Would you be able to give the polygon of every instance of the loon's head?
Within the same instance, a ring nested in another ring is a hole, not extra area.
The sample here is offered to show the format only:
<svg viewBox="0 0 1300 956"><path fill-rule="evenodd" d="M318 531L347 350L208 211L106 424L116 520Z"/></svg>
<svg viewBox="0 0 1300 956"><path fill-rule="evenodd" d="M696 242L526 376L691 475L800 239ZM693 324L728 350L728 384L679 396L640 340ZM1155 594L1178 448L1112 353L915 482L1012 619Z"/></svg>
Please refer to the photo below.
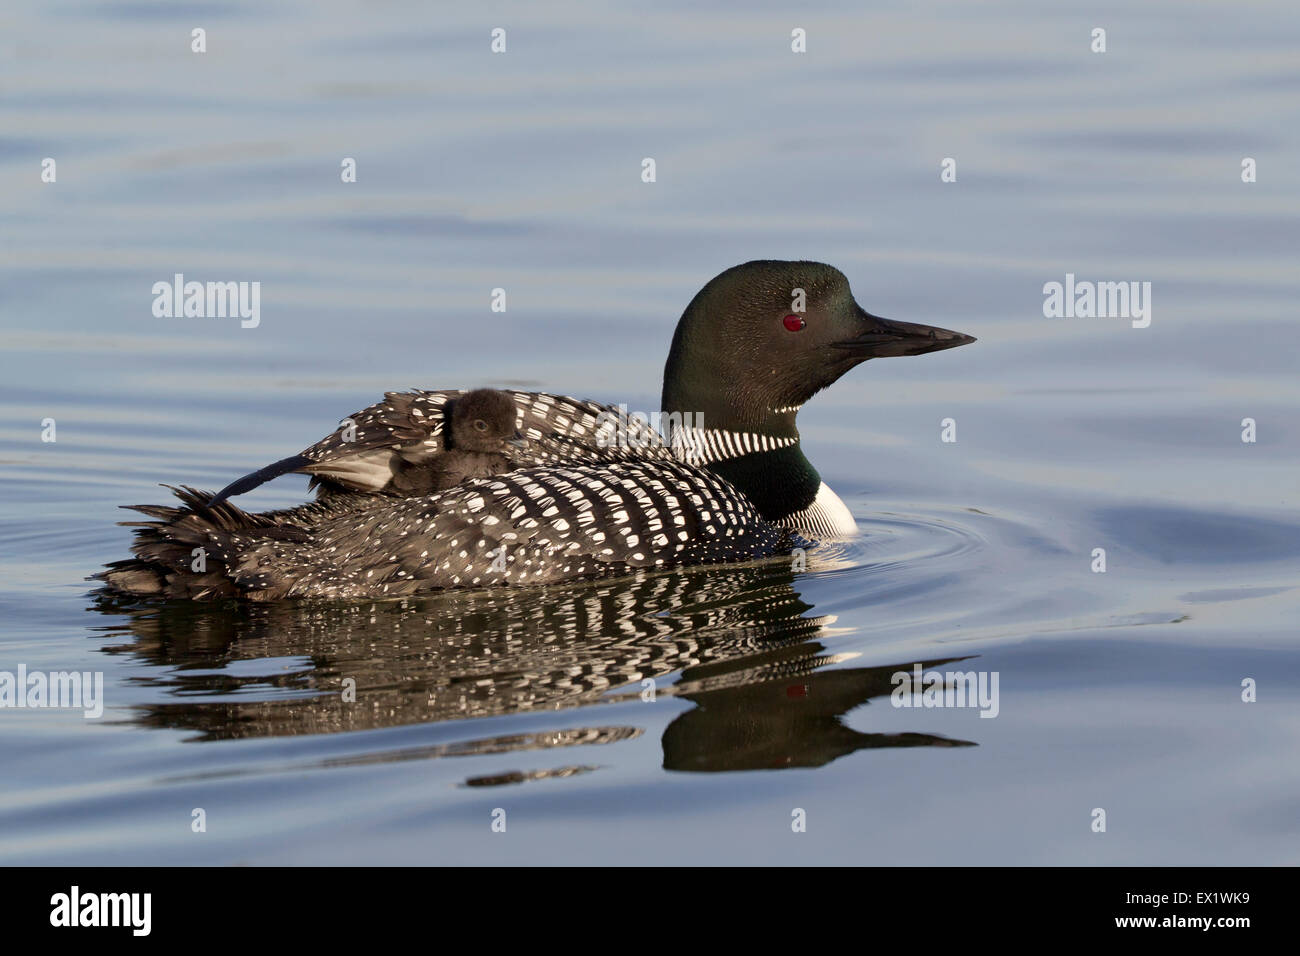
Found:
<svg viewBox="0 0 1300 956"><path fill-rule="evenodd" d="M854 301L846 276L833 266L811 261L756 260L736 266L713 278L693 299L678 322L664 373L663 411L702 414L705 426L765 430L783 425L793 430L794 413L814 394L835 382L848 370L870 358L922 354L975 342L972 336L935 327L887 320L870 314Z"/></svg>
<svg viewBox="0 0 1300 956"><path fill-rule="evenodd" d="M513 397L503 392L491 389L479 389L466 393L453 401L451 415L451 446L459 450L479 452L504 452L507 445L516 445L519 439L516 423L517 411Z"/></svg>

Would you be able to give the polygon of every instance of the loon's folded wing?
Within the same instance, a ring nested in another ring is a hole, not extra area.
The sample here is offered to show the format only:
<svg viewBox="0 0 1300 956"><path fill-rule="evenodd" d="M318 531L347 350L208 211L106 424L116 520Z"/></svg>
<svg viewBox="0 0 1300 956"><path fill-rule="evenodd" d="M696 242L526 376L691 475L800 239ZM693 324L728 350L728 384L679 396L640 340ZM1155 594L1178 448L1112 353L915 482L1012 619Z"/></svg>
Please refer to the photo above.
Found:
<svg viewBox="0 0 1300 956"><path fill-rule="evenodd" d="M384 400L343 419L335 431L296 456L289 457L241 478L217 494L212 505L246 492L280 475L296 472L312 475L313 486L405 496L422 493L429 486L412 475L430 464L446 449L444 428L446 403L465 393L461 390L387 392ZM559 461L575 462L607 460L611 447L658 448L657 434L647 422L629 416L624 409L564 396L506 390L517 406L518 429L527 440L522 448L509 451L511 469L538 466Z"/></svg>
<svg viewBox="0 0 1300 956"><path fill-rule="evenodd" d="M777 556L808 544L792 532L764 521L752 504L728 482L704 468L670 460L626 459L605 463L525 469L469 482L428 497L399 498L364 494L340 494L284 511L253 515L228 502L212 508L201 491L177 489L182 507L138 506L134 509L155 520L130 523L137 529L131 559L113 563L100 576L110 589L133 595L200 599L238 597L259 601L289 597L355 599L403 596L443 588L532 585L697 565L733 563ZM195 551L202 553L203 565L195 567Z"/></svg>

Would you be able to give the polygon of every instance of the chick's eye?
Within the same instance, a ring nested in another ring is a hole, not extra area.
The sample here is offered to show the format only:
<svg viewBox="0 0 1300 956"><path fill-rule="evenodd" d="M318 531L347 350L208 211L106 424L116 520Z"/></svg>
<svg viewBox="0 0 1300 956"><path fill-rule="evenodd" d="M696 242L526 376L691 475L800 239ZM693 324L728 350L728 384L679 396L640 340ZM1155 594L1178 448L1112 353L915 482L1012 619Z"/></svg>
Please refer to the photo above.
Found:
<svg viewBox="0 0 1300 956"><path fill-rule="evenodd" d="M488 430L488 426L485 420L480 419L474 421L473 426L478 432L484 432Z"/></svg>
<svg viewBox="0 0 1300 956"><path fill-rule="evenodd" d="M795 314L787 314L782 321L787 331L796 332L800 331L806 327L806 323L803 317Z"/></svg>

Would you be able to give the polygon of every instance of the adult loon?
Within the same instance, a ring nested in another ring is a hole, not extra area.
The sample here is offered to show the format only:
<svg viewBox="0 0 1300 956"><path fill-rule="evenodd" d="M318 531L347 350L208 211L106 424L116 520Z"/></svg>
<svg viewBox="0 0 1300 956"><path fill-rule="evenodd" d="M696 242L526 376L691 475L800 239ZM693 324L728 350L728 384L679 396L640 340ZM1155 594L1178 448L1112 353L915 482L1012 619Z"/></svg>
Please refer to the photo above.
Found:
<svg viewBox="0 0 1300 956"><path fill-rule="evenodd" d="M446 587L533 584L695 564L728 563L787 553L812 537L837 536L857 530L848 508L825 484L801 450L795 416L806 401L859 363L877 357L923 354L975 341L960 332L873 317L855 302L843 273L817 262L760 260L733 267L708 282L679 319L665 368L661 407L673 423L666 448L645 423L609 406L540 393L510 392L526 447L508 453L513 470L428 495L423 477L449 451L445 406L465 394L456 390L391 393L303 452L238 480L215 499L192 489L177 490L184 508L136 506L157 521L137 523L134 559L113 563L100 576L110 588L130 594L195 598L366 597L397 596ZM316 503L255 516L223 499L290 470L309 473L320 491Z"/></svg>

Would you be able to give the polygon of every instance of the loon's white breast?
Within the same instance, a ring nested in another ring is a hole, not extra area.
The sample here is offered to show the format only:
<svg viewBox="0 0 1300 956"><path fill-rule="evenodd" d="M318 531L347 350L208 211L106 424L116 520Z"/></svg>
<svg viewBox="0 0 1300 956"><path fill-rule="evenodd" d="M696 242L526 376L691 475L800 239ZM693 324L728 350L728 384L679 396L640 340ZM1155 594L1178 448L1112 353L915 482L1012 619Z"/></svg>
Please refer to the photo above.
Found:
<svg viewBox="0 0 1300 956"><path fill-rule="evenodd" d="M858 532L858 527L852 514L845 504L829 486L822 482L815 499L807 508L777 523L799 530L817 537L839 537L852 535Z"/></svg>

